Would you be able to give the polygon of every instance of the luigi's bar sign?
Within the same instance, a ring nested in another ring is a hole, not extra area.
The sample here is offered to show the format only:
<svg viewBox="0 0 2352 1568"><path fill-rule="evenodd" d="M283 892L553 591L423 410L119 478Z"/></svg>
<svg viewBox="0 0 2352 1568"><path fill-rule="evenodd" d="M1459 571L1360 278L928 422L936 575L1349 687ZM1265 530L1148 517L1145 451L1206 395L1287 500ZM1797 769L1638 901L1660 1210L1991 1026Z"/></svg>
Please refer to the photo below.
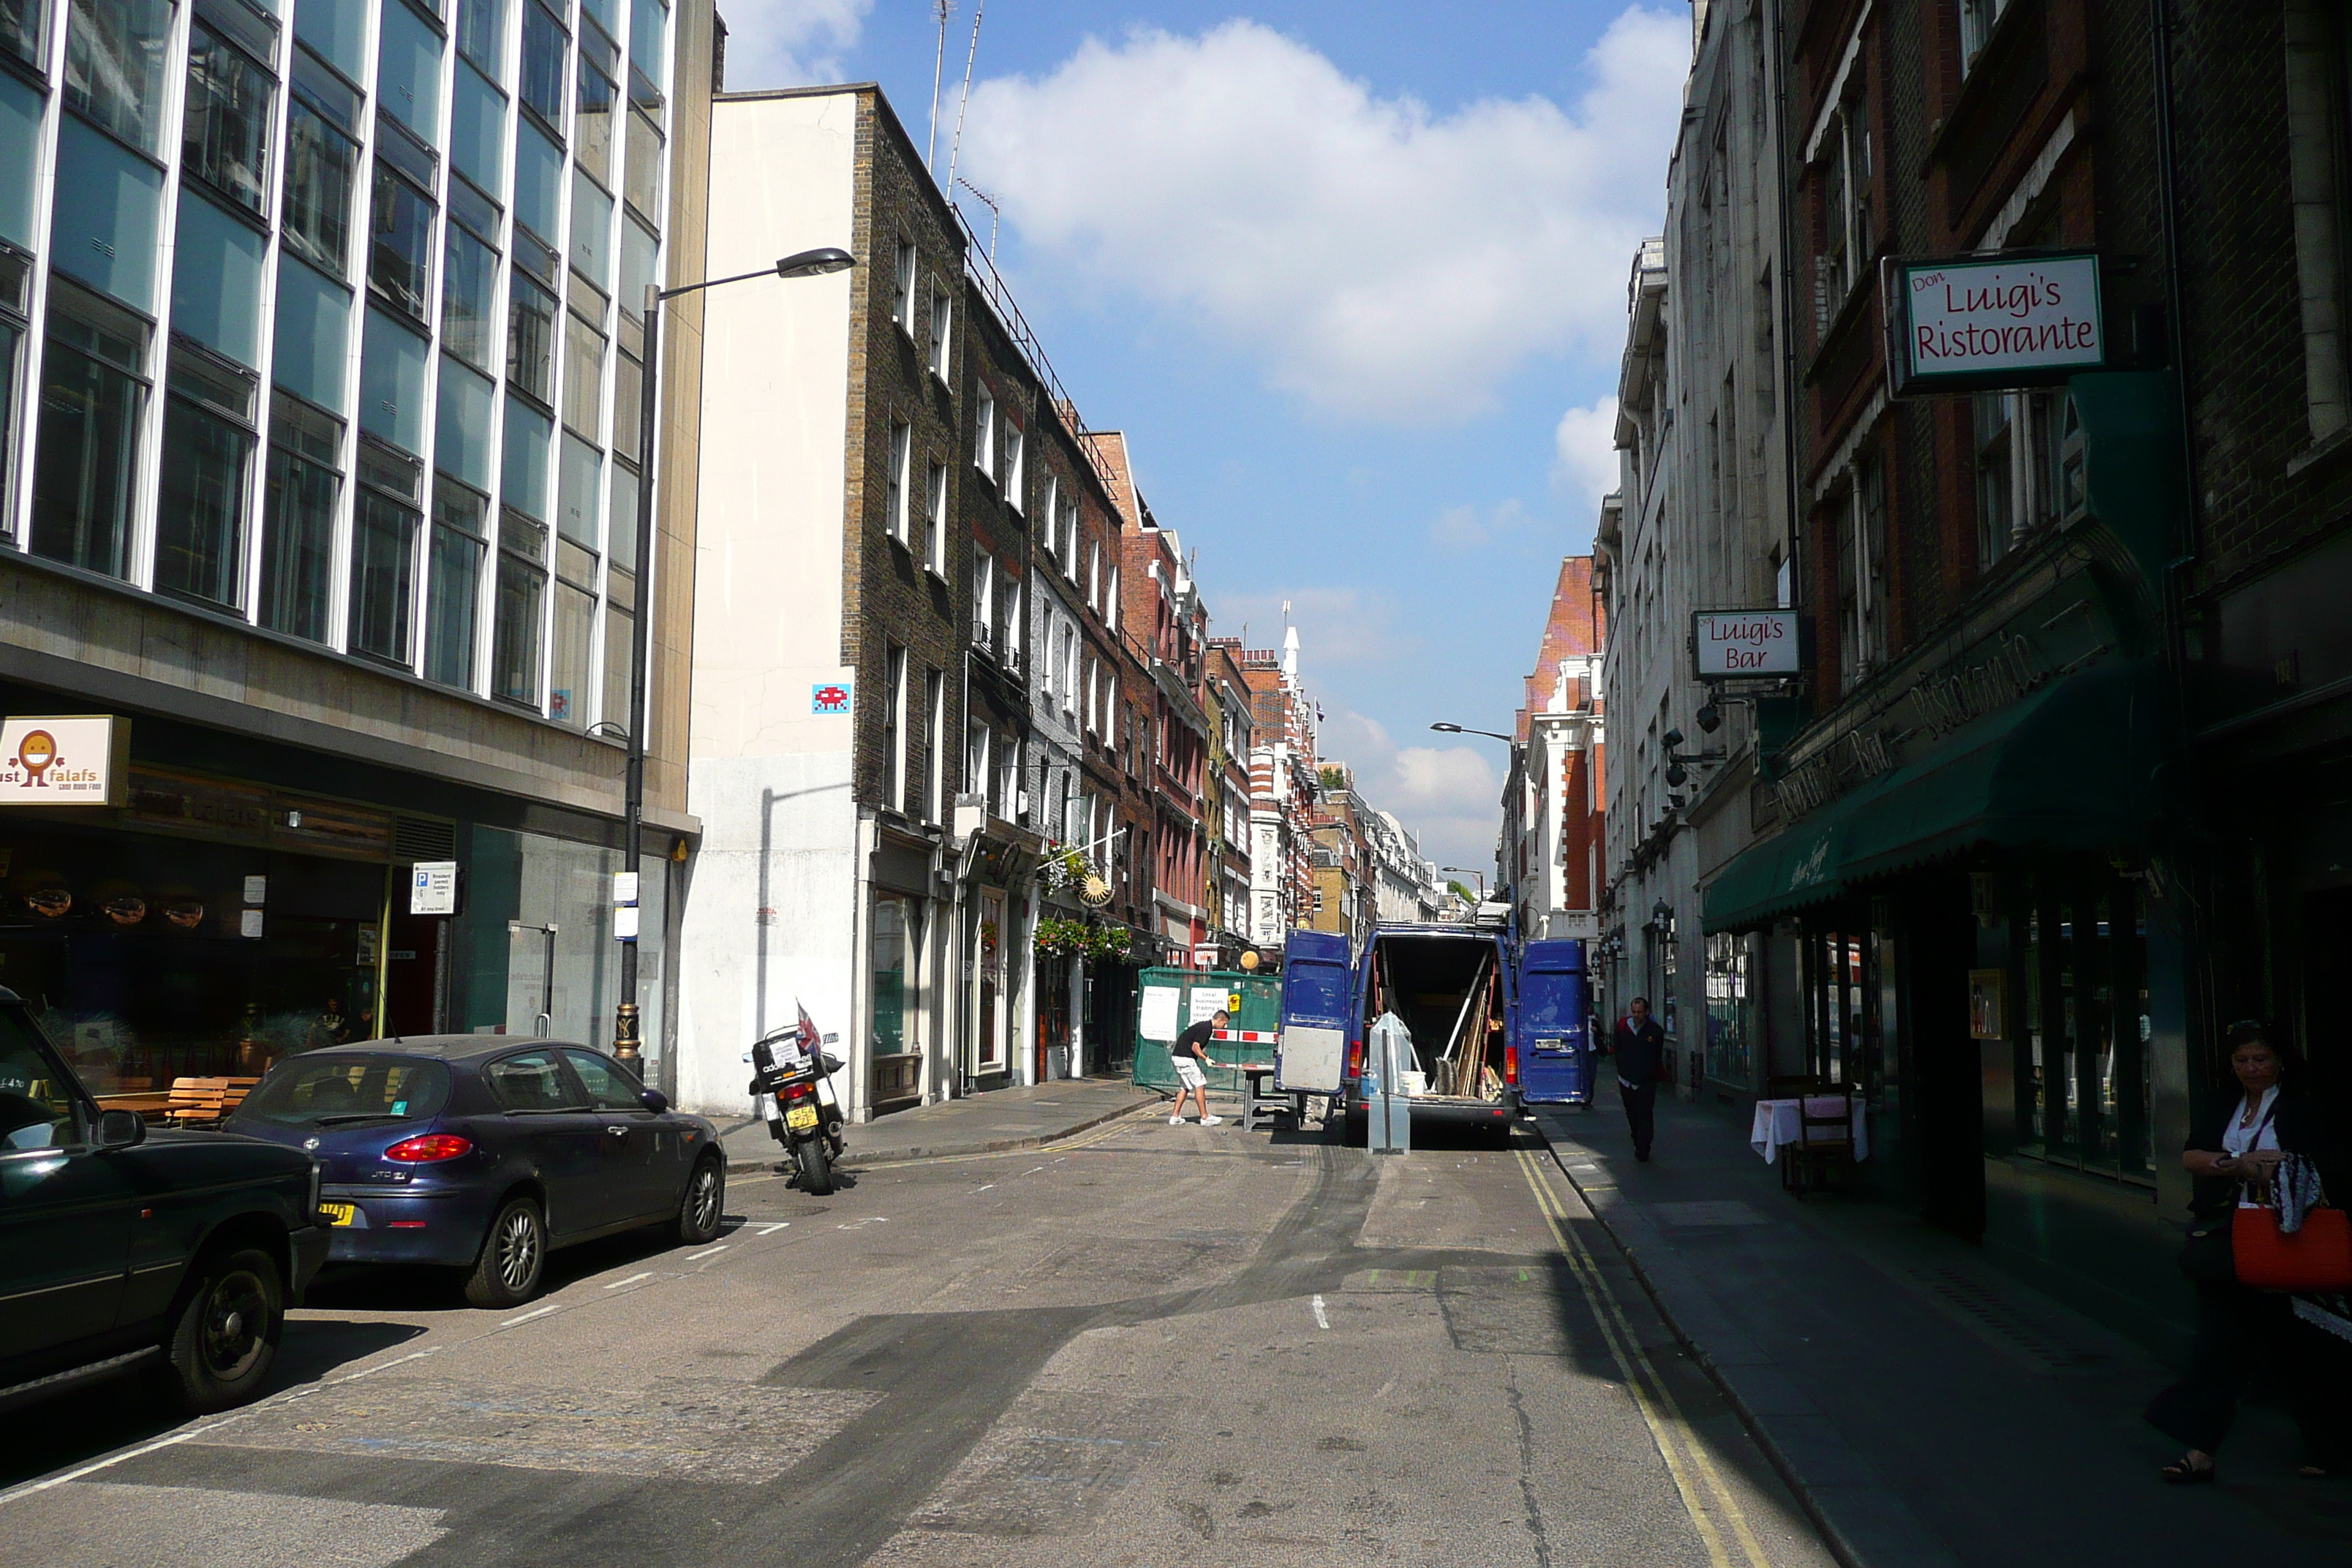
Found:
<svg viewBox="0 0 2352 1568"><path fill-rule="evenodd" d="M2050 384L2102 366L2105 360L2097 255L2085 252L2016 254L1886 263L1889 373L1895 395Z"/></svg>
<svg viewBox="0 0 2352 1568"><path fill-rule="evenodd" d="M0 806L121 806L127 802L129 721L113 715L70 715L44 717L11 717L0 721Z"/></svg>

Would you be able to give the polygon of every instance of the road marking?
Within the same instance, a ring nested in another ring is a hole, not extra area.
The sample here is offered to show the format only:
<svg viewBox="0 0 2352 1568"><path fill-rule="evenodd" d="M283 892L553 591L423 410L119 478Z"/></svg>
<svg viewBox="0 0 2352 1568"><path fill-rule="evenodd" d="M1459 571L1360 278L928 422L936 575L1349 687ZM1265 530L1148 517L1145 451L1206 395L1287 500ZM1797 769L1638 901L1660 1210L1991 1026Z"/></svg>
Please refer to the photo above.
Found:
<svg viewBox="0 0 2352 1568"><path fill-rule="evenodd" d="M515 1326L528 1321L563 1310L562 1303L553 1303L504 1321L499 1324L501 1328Z"/></svg>
<svg viewBox="0 0 2352 1568"><path fill-rule="evenodd" d="M687 1257L685 1261L695 1261L709 1258L729 1249L730 1244L721 1243Z"/></svg>
<svg viewBox="0 0 2352 1568"><path fill-rule="evenodd" d="M609 1283L602 1288L607 1290L617 1289L646 1279L652 1277L650 1272L639 1272L625 1279Z"/></svg>
<svg viewBox="0 0 2352 1568"><path fill-rule="evenodd" d="M1330 1327L1326 1310L1324 1299L1319 1293L1312 1296L1312 1309L1314 1317L1319 1329L1328 1331Z"/></svg>
<svg viewBox="0 0 2352 1568"><path fill-rule="evenodd" d="M421 1350L331 1381L337 1385L367 1377L388 1368L424 1358L438 1352L440 1347L436 1346Z"/></svg>
<svg viewBox="0 0 2352 1568"><path fill-rule="evenodd" d="M1046 1165L1040 1165L1022 1173L1023 1176L1033 1173L1036 1173L1046 1169Z"/></svg>
<svg viewBox="0 0 2352 1568"><path fill-rule="evenodd" d="M1721 1512L1750 1568L1769 1568L1769 1563L1741 1508L1633 1332L1610 1284L1580 1240L1565 1224L1566 1210L1541 1174L1538 1159L1524 1148L1516 1154L1549 1230L1567 1259L1623 1379L1648 1426L1706 1550L1713 1568L1731 1568L1732 1561L1711 1513ZM1708 1509L1689 1472L1695 1470L1714 1496L1716 1507Z"/></svg>
<svg viewBox="0 0 2352 1568"><path fill-rule="evenodd" d="M771 1236L782 1229L789 1228L790 1222L778 1222L761 1226L757 1230L757 1235L762 1237Z"/></svg>
<svg viewBox="0 0 2352 1568"><path fill-rule="evenodd" d="M990 1190L997 1184L989 1182L977 1188L973 1189L974 1194Z"/></svg>

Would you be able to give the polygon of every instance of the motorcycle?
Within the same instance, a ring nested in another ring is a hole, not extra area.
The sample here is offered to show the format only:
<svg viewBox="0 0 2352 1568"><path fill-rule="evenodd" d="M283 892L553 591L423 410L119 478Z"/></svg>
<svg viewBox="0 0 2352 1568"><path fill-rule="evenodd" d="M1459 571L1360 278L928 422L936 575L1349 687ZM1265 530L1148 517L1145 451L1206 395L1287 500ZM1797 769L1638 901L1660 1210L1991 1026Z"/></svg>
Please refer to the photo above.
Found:
<svg viewBox="0 0 2352 1568"><path fill-rule="evenodd" d="M820 1037L803 1010L797 1024L781 1028L756 1042L747 1058L755 1068L749 1089L771 1136L793 1156L803 1191L818 1195L829 1195L835 1188L834 1168L845 1152L845 1116L830 1079L844 1066L842 1059L822 1047L838 1037Z"/></svg>

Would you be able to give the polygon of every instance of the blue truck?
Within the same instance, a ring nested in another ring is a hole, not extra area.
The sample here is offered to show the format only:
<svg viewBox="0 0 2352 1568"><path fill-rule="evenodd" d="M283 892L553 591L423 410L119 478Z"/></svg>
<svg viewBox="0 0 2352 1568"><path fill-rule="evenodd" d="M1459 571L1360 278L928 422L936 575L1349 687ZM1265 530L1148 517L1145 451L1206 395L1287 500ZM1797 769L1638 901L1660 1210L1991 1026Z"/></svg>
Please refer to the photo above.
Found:
<svg viewBox="0 0 2352 1568"><path fill-rule="evenodd" d="M1385 925L1375 930L1360 955L1351 956L1344 936L1293 931L1286 949L1281 1029L1275 1082L1280 1091L1328 1097L1344 1115L1347 1142L1363 1143L1370 1106L1366 1044L1371 1026L1384 1013L1395 1013L1412 1034L1417 1067L1396 1089L1409 1095L1412 1126L1454 1125L1481 1129L1504 1142L1522 1103L1590 1103L1592 1077L1583 942L1531 942L1515 952L1504 927L1481 923Z"/></svg>

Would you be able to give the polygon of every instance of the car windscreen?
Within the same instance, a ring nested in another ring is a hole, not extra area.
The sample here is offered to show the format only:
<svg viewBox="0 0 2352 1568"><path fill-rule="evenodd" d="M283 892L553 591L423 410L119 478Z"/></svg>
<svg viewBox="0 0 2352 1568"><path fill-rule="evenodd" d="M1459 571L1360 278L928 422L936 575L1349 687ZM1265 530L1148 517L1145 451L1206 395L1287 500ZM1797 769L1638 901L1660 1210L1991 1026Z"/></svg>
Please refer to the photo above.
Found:
<svg viewBox="0 0 2352 1568"><path fill-rule="evenodd" d="M274 1068L240 1107L237 1121L257 1120L283 1126L323 1127L373 1121L420 1120L436 1116L447 1100L450 1084L449 1069L439 1060L400 1055L339 1054L293 1058Z"/></svg>

